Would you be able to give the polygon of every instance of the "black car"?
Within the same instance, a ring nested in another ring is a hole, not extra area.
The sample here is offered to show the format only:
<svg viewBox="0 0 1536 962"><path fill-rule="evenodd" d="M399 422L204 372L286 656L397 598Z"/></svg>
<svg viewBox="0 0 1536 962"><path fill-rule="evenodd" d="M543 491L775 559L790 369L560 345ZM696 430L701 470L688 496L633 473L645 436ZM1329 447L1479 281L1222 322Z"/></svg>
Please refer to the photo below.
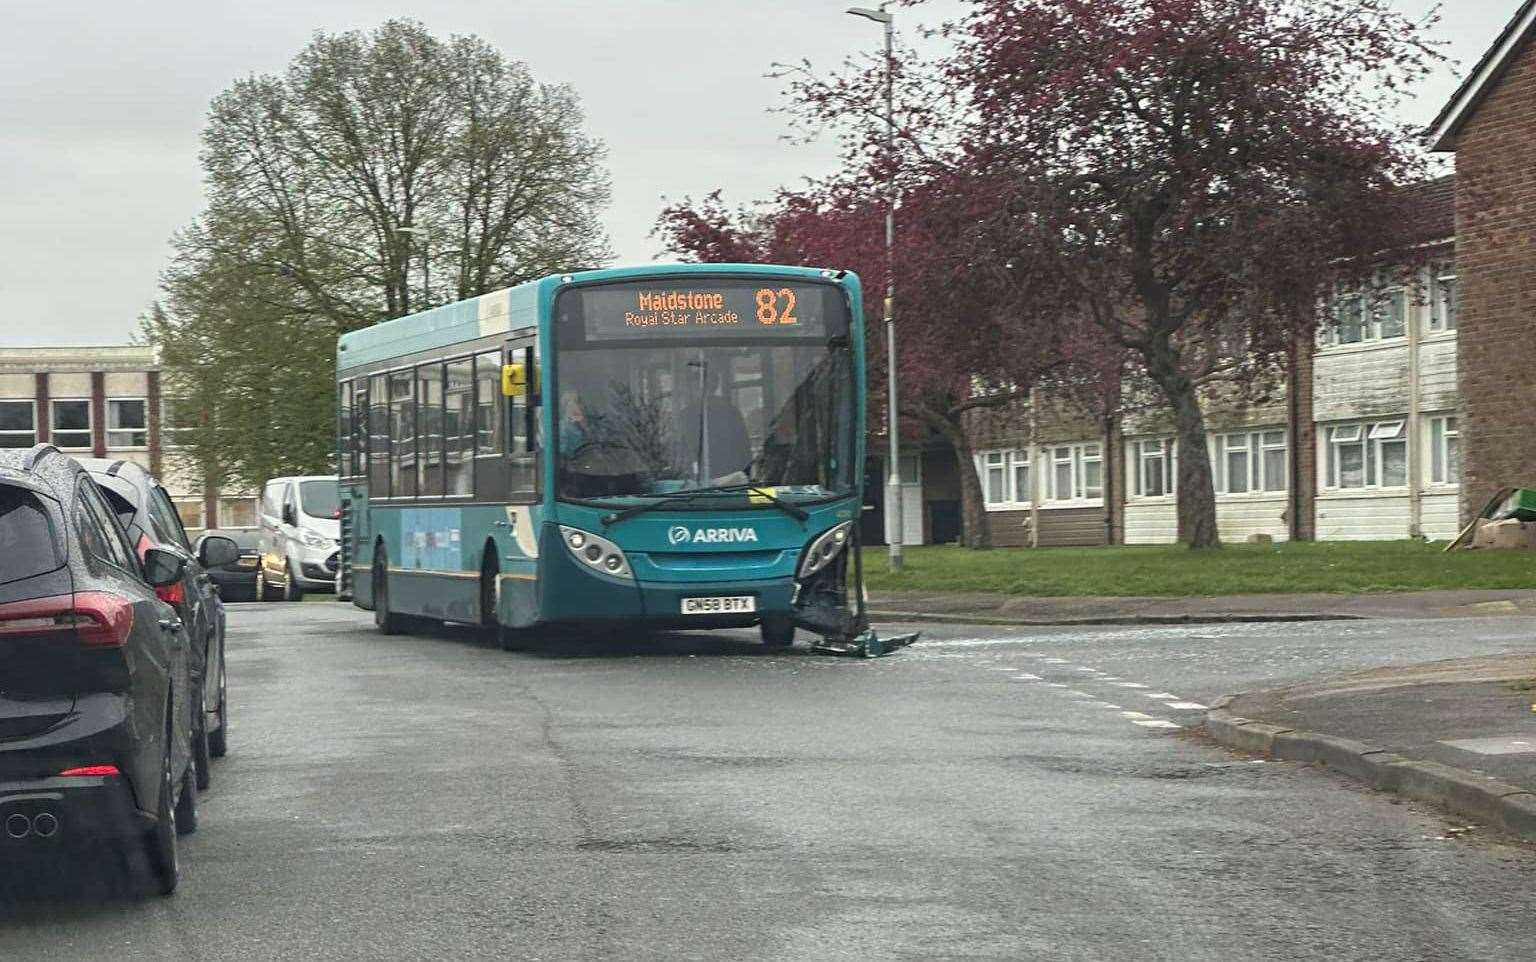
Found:
<svg viewBox="0 0 1536 962"><path fill-rule="evenodd" d="M234 561L219 567L210 567L207 572L219 590L220 597L226 601L260 601L257 592L257 572L260 560L259 545L259 532L254 529L221 529L206 532L206 534L226 537L236 543L240 554Z"/></svg>
<svg viewBox="0 0 1536 962"><path fill-rule="evenodd" d="M189 639L180 616L155 590L179 583L186 565L179 553L153 546L136 555L120 522L91 476L76 462L45 443L27 452L0 449L0 849L74 840L119 839L144 847L159 890L168 895L178 884L177 836L195 830L197 793L191 748L194 696Z"/></svg>
<svg viewBox="0 0 1536 962"><path fill-rule="evenodd" d="M208 789L211 778L211 757L223 757L227 751L228 711L224 657L225 609L207 569L220 567L239 558L236 543L222 536L204 536L193 546L170 497L154 476L132 461L81 458L79 462L88 470L106 495L140 558L149 547L167 548L180 554L185 561L183 578L177 583L157 590L162 599L172 604L185 624L192 643L192 674L202 698L194 713L193 750L199 791Z"/></svg>

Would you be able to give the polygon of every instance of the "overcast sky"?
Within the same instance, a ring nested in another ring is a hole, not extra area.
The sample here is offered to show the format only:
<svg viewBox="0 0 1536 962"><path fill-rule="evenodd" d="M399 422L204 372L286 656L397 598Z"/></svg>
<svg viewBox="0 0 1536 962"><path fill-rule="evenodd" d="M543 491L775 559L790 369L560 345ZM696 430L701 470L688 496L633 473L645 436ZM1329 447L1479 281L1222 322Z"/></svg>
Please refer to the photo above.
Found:
<svg viewBox="0 0 1536 962"><path fill-rule="evenodd" d="M648 262L659 251L650 233L663 198L722 188L733 202L767 198L776 186L828 171L834 156L830 142L797 147L780 141L786 119L767 110L780 102L779 83L762 76L772 62L806 57L823 67L879 40L877 25L843 14L848 0L368 0L80 0L70 3L6 1L0 41L0 346L123 342L135 332L168 256L167 237L197 214L202 203L197 141L208 101L238 76L279 71L315 32L370 28L395 15L417 18L436 34L475 33L529 65L538 79L572 83L585 103L589 131L607 142L614 190L606 221L619 262ZM1420 124L1429 121L1518 6L1517 0L1452 0L1440 32L1457 61L1428 83L1403 119ZM928 10L901 14L897 26L909 30L914 19L937 20L959 8L961 0L935 0ZM1431 0L1398 0L1403 11L1420 16Z"/></svg>

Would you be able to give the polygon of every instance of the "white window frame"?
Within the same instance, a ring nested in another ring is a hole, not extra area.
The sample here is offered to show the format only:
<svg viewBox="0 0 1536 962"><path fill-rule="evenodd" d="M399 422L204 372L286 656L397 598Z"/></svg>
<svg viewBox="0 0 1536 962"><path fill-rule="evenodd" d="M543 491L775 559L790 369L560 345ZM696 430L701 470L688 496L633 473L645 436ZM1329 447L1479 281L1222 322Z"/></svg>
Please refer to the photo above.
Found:
<svg viewBox="0 0 1536 962"><path fill-rule="evenodd" d="M1175 442L1172 437L1134 439L1128 443L1127 463L1131 470L1130 498L1141 501L1154 501L1173 500L1176 496L1176 473ZM1146 494L1149 462L1162 460L1163 491L1159 494Z"/></svg>
<svg viewBox="0 0 1536 962"><path fill-rule="evenodd" d="M1459 487L1460 471L1459 417L1455 412L1428 416L1425 420L1426 445L1427 455L1425 461L1426 483L1431 486L1446 488ZM1457 451L1455 475L1451 472L1450 441L1455 441Z"/></svg>
<svg viewBox="0 0 1536 962"><path fill-rule="evenodd" d="M106 448L113 450L147 450L149 445L149 403L146 397L113 397L106 399L105 408L107 419L107 426L104 433ZM112 428L115 405L135 402L141 405L144 417L143 428ZM133 434L143 434L143 443L132 443ZM120 438L127 435L130 443L120 443L114 436Z"/></svg>
<svg viewBox="0 0 1536 962"><path fill-rule="evenodd" d="M1049 468L1042 497L1043 502L1055 505L1085 505L1100 504L1104 501L1103 482L1104 445L1099 440L1043 445L1042 465ZM1057 468L1064 465L1068 467L1071 489L1064 498L1057 488ZM1096 491L1087 486L1087 467L1091 463L1099 466L1098 487Z"/></svg>
<svg viewBox="0 0 1536 962"><path fill-rule="evenodd" d="M1458 328L1459 301L1458 296L1458 276L1453 265L1443 265L1432 272L1431 291L1428 330L1433 333L1454 333ZM1449 298L1444 295L1446 282L1450 283L1451 292Z"/></svg>
<svg viewBox="0 0 1536 962"><path fill-rule="evenodd" d="M66 451L93 451L95 434L94 415L94 406L89 398L68 397L50 398L49 405L49 434L50 442L60 449ZM60 429L57 424L56 410L58 405L65 403L84 403L87 415L85 429ZM87 437L84 445L67 445L60 442L59 437L61 430L65 433L78 434L83 432Z"/></svg>
<svg viewBox="0 0 1536 962"><path fill-rule="evenodd" d="M0 398L0 405L26 405L31 417L31 429L0 429L0 440L11 441L21 440L26 442L19 444L5 444L0 446L4 448L29 448L37 443L37 405L35 399L23 398Z"/></svg>
<svg viewBox="0 0 1536 962"><path fill-rule="evenodd" d="M1212 442L1213 485L1218 498L1279 498L1285 496L1289 488L1290 459L1287 429L1280 427L1259 427L1237 432L1229 432L1213 435ZM1229 468L1228 454L1235 449L1241 449L1248 457L1242 491L1233 491ZM1268 455L1274 452L1281 452L1278 486L1273 488Z"/></svg>
<svg viewBox="0 0 1536 962"><path fill-rule="evenodd" d="M1354 422L1325 425L1318 436L1322 447L1321 469L1323 490L1334 493L1407 491L1409 487L1407 421L1404 416L1376 421ZM1342 486L1340 447L1361 447L1361 485ZM1385 461L1384 448L1390 444L1402 444L1404 472L1402 484L1384 484Z"/></svg>
<svg viewBox="0 0 1536 962"><path fill-rule="evenodd" d="M1401 286L1391 286L1369 291L1350 291L1337 293L1328 305L1327 314L1329 322L1325 345L1336 347L1349 347L1365 344L1388 343L1406 339L1409 325L1413 323L1412 304L1407 289ZM1343 325L1340 321L1343 305L1352 303L1360 316L1360 338L1348 342L1342 339ZM1396 334L1383 334L1385 322L1395 308L1401 310L1401 328Z"/></svg>
<svg viewBox="0 0 1536 962"><path fill-rule="evenodd" d="M1034 480L1029 448L991 449L977 452L975 456L977 469L981 482L985 509L990 510L1011 510L1030 507L1032 503L1032 491L1028 490L1021 492L1018 485L1018 471L1021 467L1028 472L1029 483L1025 487L1032 487ZM1002 476L1001 499L994 500L990 474L995 471L1000 472Z"/></svg>

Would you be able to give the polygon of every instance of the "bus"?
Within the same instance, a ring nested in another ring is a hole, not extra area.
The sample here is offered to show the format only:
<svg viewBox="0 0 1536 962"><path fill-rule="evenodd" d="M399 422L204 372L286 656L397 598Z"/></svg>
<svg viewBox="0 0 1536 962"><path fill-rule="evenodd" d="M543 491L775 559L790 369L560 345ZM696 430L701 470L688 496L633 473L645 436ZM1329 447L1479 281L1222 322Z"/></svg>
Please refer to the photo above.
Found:
<svg viewBox="0 0 1536 962"><path fill-rule="evenodd" d="M514 649L544 626L620 626L643 630L758 628L766 646L788 646L799 628L815 634L825 650L878 655L904 641L881 641L868 629L857 540L864 474L865 386L861 293L858 278L847 271L758 265L691 264L593 270L550 277L392 320L340 337L338 459L343 506L343 559L351 598L387 634L434 621L482 625Z"/></svg>

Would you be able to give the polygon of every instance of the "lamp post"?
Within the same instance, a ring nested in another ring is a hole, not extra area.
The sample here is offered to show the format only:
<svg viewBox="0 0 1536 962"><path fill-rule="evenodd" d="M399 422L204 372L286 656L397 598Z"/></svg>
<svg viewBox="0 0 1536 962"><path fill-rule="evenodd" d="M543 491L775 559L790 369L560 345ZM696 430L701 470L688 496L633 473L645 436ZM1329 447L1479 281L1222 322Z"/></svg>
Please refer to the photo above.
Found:
<svg viewBox="0 0 1536 962"><path fill-rule="evenodd" d="M407 225L394 228L394 233L411 237L421 237L421 243L423 266L423 289L422 308L426 307L430 298L430 254L429 247L430 235L426 229Z"/></svg>
<svg viewBox="0 0 1536 962"><path fill-rule="evenodd" d="M886 289L883 313L887 352L888 380L888 404L887 427L889 448L886 504L890 519L889 564L891 572L903 569L903 508L900 456L896 339L894 324L894 236L897 195L894 138L894 111L893 98L894 66L893 59L894 15L882 6L878 9L854 7L846 12L883 25L886 60L885 92L886 148L888 187L885 239L886 267Z"/></svg>

